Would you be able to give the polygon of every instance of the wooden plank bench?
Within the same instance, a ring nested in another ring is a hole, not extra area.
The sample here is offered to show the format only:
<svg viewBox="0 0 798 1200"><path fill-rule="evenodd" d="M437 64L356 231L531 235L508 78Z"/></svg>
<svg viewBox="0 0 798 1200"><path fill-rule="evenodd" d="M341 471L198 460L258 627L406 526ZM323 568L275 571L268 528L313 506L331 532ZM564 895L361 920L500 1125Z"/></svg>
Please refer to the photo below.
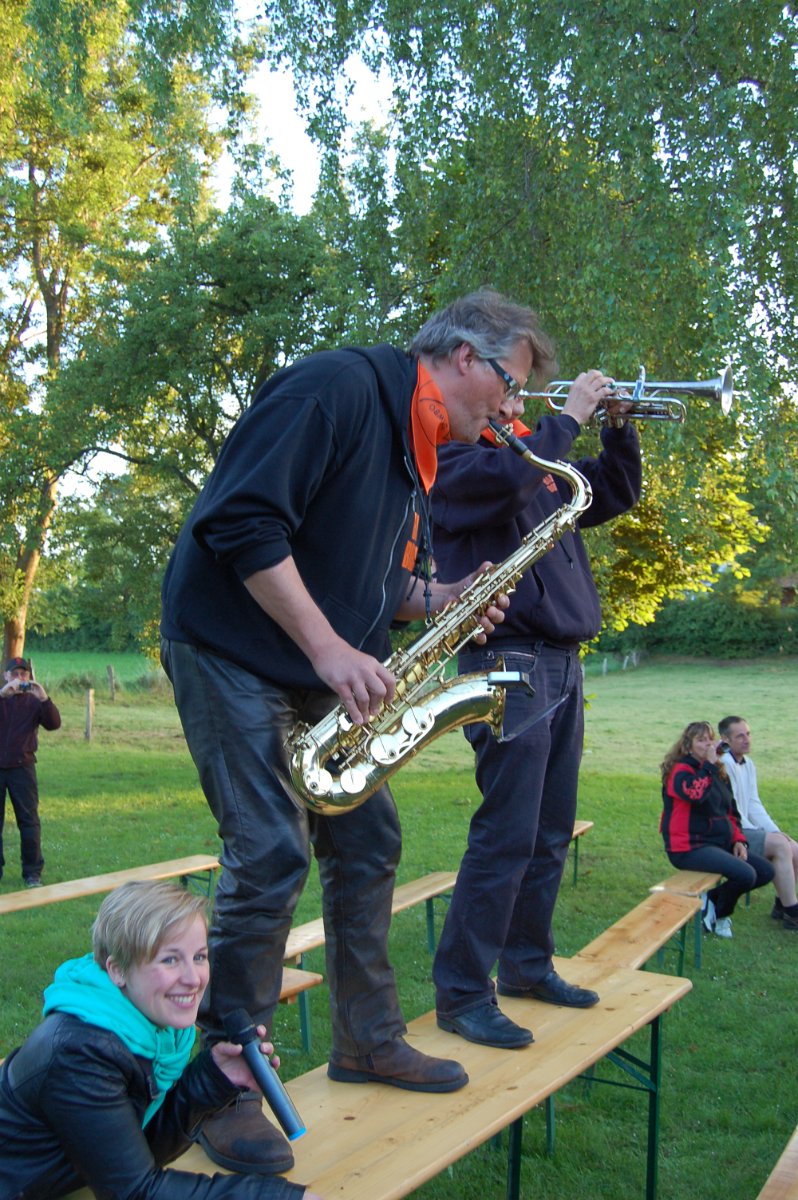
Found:
<svg viewBox="0 0 798 1200"><path fill-rule="evenodd" d="M302 998L303 994L314 987L323 983L323 976L312 971L284 966L282 973L282 980L280 996L280 1002L290 1004L295 1003Z"/></svg>
<svg viewBox="0 0 798 1200"><path fill-rule="evenodd" d="M579 853L580 838L594 827L594 822L587 820L575 820L571 841L573 848L573 885L576 886L578 879Z"/></svg>
<svg viewBox="0 0 798 1200"><path fill-rule="evenodd" d="M184 879L206 876L208 892L213 873L219 866L218 857L211 855L196 855L169 861L139 866L94 876L51 884L36 888L30 888L0 895L0 915L34 908L57 902L80 898L110 891L126 882L142 880L153 881L180 877Z"/></svg>
<svg viewBox="0 0 798 1200"><path fill-rule="evenodd" d="M701 871L679 870L649 890L653 893L666 892L679 895L696 897L702 902L704 894L716 885L722 877L719 873ZM694 959L696 968L700 970L701 962L702 938L701 909L694 916Z"/></svg>
<svg viewBox="0 0 798 1200"><path fill-rule="evenodd" d="M679 960L677 972L681 976L684 967L685 935L687 926L701 908L701 900L696 896L689 896L663 891L651 893L639 904L579 951L576 957L597 960L617 966L636 968L643 966L655 954L661 955L663 949L672 938L679 936Z"/></svg>
<svg viewBox="0 0 798 1200"><path fill-rule="evenodd" d="M758 1196L757 1200L798 1200L798 1128L797 1126L786 1147Z"/></svg>
<svg viewBox="0 0 798 1200"><path fill-rule="evenodd" d="M640 1087L648 1096L646 1200L655 1199L657 1181L659 1096L661 1085L661 1017L692 988L689 980L611 966L583 959L556 960L556 966L568 979L599 991L602 1001L589 1011L503 997L502 1007L513 1020L534 1027L536 1042L520 1052L475 1045L438 1030L433 1012L410 1022L407 1040L424 1053L461 1060L471 1080L463 1090L447 1094L418 1093L377 1084L359 1085L336 1083L329 1079L324 1065L286 1084L309 1132L292 1144L296 1162L288 1176L330 1200L400 1200L479 1146L510 1128L507 1197L517 1200L519 1194L523 1115L605 1058L630 1073ZM180 1170L209 1174L220 1171L196 1144L172 1165ZM650 1028L650 1062L623 1056L622 1043L645 1026ZM73 1195L72 1200L92 1200L85 1188Z"/></svg>

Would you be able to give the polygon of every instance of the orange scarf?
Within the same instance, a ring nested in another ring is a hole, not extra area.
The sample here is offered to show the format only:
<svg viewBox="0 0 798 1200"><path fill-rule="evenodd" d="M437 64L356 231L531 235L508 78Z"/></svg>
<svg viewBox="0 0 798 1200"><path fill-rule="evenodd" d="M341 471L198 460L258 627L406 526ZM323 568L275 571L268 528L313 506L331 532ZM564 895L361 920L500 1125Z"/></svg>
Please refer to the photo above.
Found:
<svg viewBox="0 0 798 1200"><path fill-rule="evenodd" d="M437 446L450 440L450 430L448 414L439 390L427 371L419 361L417 384L411 402L411 440L420 479L427 494L431 490L437 471Z"/></svg>

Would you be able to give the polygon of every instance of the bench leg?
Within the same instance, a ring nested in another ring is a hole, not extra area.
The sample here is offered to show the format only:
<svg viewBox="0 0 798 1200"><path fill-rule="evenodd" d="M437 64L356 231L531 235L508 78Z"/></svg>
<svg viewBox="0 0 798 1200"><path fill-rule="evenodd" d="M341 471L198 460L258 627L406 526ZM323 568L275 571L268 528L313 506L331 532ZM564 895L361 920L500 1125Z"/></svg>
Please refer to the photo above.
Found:
<svg viewBox="0 0 798 1200"><path fill-rule="evenodd" d="M212 892L212 888L214 877L214 873L211 869L198 875L183 875L179 877L179 881L182 886L188 888L193 886L198 891L210 898Z"/></svg>
<svg viewBox="0 0 798 1200"><path fill-rule="evenodd" d="M545 1105L546 1123L547 1153L552 1156L555 1150L555 1140L556 1134L555 1121L556 1117L555 1110L555 1096L553 1094L546 1098Z"/></svg>
<svg viewBox="0 0 798 1200"><path fill-rule="evenodd" d="M519 1118L509 1126L508 1151L507 1185L506 1194L507 1200L519 1200L520 1194L520 1176L523 1126L523 1118Z"/></svg>
<svg viewBox="0 0 798 1200"><path fill-rule="evenodd" d="M661 1014L650 1023L650 1059L646 1063L620 1046L606 1055L606 1059L631 1077L633 1083L625 1083L603 1078L595 1077L594 1082L640 1090L648 1092L648 1117L646 1183L646 1200L656 1200L658 1181L658 1165L661 1065L662 1054L661 1039Z"/></svg>
<svg viewBox="0 0 798 1200"><path fill-rule="evenodd" d="M651 1024L651 1042L650 1065L651 1087L649 1094L649 1115L647 1159L646 1200L656 1200L658 1182L659 1144L660 1094L661 1066L661 1017L657 1017Z"/></svg>
<svg viewBox="0 0 798 1200"><path fill-rule="evenodd" d="M434 908L433 898L426 899L426 915L427 937L427 942L429 953L434 955L436 946L435 931Z"/></svg>
<svg viewBox="0 0 798 1200"><path fill-rule="evenodd" d="M448 905L451 899L451 894L442 894L437 897L431 897L426 900L426 913L427 943L428 949L430 954L434 955L436 950L435 919L434 902L438 898Z"/></svg>
<svg viewBox="0 0 798 1200"><path fill-rule="evenodd" d="M306 1053L310 1053L312 1048L312 1039L309 1000L309 996L308 992L302 992L297 997L299 1013L301 1038L303 1049Z"/></svg>
<svg viewBox="0 0 798 1200"><path fill-rule="evenodd" d="M700 908L696 913L694 919L694 962L696 969L701 969L702 943L702 912Z"/></svg>

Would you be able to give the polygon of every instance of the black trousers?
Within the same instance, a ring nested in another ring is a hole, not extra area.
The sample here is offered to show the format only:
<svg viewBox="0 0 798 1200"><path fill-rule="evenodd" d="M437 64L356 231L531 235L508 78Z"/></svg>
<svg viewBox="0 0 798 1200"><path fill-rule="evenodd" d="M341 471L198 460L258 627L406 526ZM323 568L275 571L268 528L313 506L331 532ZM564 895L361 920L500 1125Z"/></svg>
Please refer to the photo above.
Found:
<svg viewBox="0 0 798 1200"><path fill-rule="evenodd" d="M708 871L721 874L727 877L722 883L708 892L708 896L714 903L717 917L722 918L731 915L739 898L747 892L761 887L771 882L774 876L774 868L768 860L761 856L749 853L747 861L736 857L733 853L716 846L703 846L687 852L668 853L668 858L677 869Z"/></svg>
<svg viewBox="0 0 798 1200"><path fill-rule="evenodd" d="M464 731L476 754L476 778L483 801L471 820L468 841L433 966L437 1012L458 1016L494 998L491 970L498 961L499 980L515 987L533 987L551 970L554 947L552 920L574 822L584 727L584 705L579 653L531 642L526 649L513 648L501 652L506 667L528 673L535 694L512 690L507 696L503 731L514 738L499 743L484 723L469 724ZM496 670L497 651L484 647L460 654L460 672Z"/></svg>
<svg viewBox="0 0 798 1200"><path fill-rule="evenodd" d="M173 684L184 733L223 842L222 864L209 940L211 975L198 1020L210 1042L224 1037L223 1015L243 1006L255 1021L269 1028L281 985L283 953L294 910L309 872L312 845L321 880L334 1051L361 1056L405 1031L387 948L395 874L401 851L400 825L390 790L385 786L358 808L329 818L310 813L291 790L284 740L300 719L314 724L330 709L333 699L329 693L293 691L275 685L199 647L173 641L162 644L162 662Z"/></svg>
<svg viewBox="0 0 798 1200"><path fill-rule="evenodd" d="M10 797L20 835L22 876L26 879L40 874L44 866L41 845L38 786L35 763L28 763L9 768L0 768L0 868L5 864L2 843L2 836L4 824L6 791Z"/></svg>

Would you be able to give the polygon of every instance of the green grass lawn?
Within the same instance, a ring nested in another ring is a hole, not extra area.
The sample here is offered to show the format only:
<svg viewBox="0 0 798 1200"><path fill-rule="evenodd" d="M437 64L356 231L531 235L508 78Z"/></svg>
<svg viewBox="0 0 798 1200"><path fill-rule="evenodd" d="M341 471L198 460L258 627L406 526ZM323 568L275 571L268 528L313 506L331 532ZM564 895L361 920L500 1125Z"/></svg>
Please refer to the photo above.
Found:
<svg viewBox="0 0 798 1200"><path fill-rule="evenodd" d="M660 807L659 761L687 721L738 713L750 722L763 797L773 816L794 835L798 832L794 785L798 775L798 660L764 660L748 663L647 662L637 669L603 674L594 662L587 666L587 744L580 784L579 815L596 823L581 843L579 886L567 868L556 916L558 953L571 955L644 897L649 887L670 872L657 830ZM753 1200L798 1120L798 1086L794 1064L798 1033L795 988L798 936L786 934L769 917L773 892L769 887L736 911L733 940L705 939L703 970L685 967L695 986L665 1019L659 1200ZM58 675L48 656L40 655L35 667L63 711L63 729L42 736L39 763L47 882L219 848L213 822L200 792L173 706L163 690L122 688L113 704L102 682L106 656L98 656L93 740L84 739L85 701L80 689L59 692L57 680L75 676L71 668ZM525 1125L521 1194L543 1200L639 1200L644 1187L646 1118L645 1098L618 1088L594 1088L589 1096L573 1084L558 1096L557 1152L547 1158L543 1113L531 1113ZM478 796L467 746L458 731L438 740L397 775L393 785L405 832L400 880L458 865ZM41 993L59 960L85 951L97 897L8 916L0 924L0 1056L20 1041L39 1018ZM422 908L397 915L392 932L392 953L405 1014L410 1019L434 1004ZM483 1200L504 1195L504 1155L485 1147L415 1193L418 1200ZM274 1031L287 1079L326 1059L329 1046L326 988L312 992L314 1051L308 1056L301 1049L296 1008L279 1008ZM5 839L7 866L0 892L20 887L16 828L9 811ZM298 919L308 919L321 911L315 870L301 899ZM316 951L308 964L324 973L323 951Z"/></svg>

